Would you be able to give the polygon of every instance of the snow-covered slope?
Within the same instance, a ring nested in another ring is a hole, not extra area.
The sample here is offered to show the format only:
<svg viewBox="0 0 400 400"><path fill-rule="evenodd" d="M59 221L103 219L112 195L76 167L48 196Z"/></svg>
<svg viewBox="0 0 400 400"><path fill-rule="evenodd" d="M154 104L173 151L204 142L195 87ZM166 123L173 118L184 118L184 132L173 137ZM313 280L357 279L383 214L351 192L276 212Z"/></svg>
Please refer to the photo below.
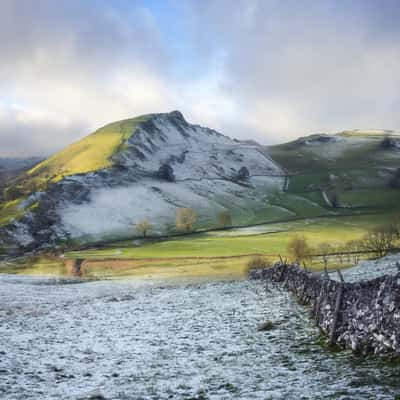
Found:
<svg viewBox="0 0 400 400"><path fill-rule="evenodd" d="M44 193L34 193L20 204L28 210L22 218L7 227L7 239L20 245L31 247L50 245L68 239L89 242L129 237L135 234L134 225L143 218L148 218L154 227L153 234L166 234L174 231L176 210L181 207L192 207L199 216L198 227L212 227L217 225L217 213L228 208L232 214L234 224L255 222L255 215L268 205L268 194L282 189L285 179L283 170L270 158L262 152L259 146L231 139L213 130L187 123L179 111L169 113L152 115L136 126L125 142L112 156L111 167L82 174L71 175L49 186Z"/></svg>
<svg viewBox="0 0 400 400"><path fill-rule="evenodd" d="M247 167L251 175L260 175L281 174L280 167L258 150L258 147L235 141L213 130L187 123L180 112L176 111L168 114L157 114L139 126L136 131L127 142L125 150L117 154L115 158L125 166L138 168L142 172L154 172L164 163L170 163L173 167L176 180L191 179L218 178L234 178L242 165Z"/></svg>

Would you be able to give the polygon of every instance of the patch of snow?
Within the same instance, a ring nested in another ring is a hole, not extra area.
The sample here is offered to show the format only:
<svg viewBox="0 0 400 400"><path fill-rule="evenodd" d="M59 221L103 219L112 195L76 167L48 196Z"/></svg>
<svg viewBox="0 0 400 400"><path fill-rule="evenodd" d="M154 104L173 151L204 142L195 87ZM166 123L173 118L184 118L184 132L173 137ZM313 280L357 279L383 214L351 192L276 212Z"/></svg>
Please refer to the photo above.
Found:
<svg viewBox="0 0 400 400"><path fill-rule="evenodd" d="M321 194L324 200L327 205L327 206L332 207L332 204L326 193L327 192L321 191Z"/></svg>
<svg viewBox="0 0 400 400"><path fill-rule="evenodd" d="M350 282L354 282L362 280L370 280L385 275L395 275L400 272L400 271L396 264L399 263L400 267L400 253L395 253L379 259L362 261L354 267L348 269L342 270L345 281ZM331 273L332 279L339 280L336 273Z"/></svg>
<svg viewBox="0 0 400 400"><path fill-rule="evenodd" d="M89 202L81 204L66 203L58 211L61 217L63 227L75 238L88 236L97 239L101 237L111 238L129 236L135 233L135 226L140 220L147 218L153 225L153 234L166 234L175 223L176 210L181 207L191 207L198 213L200 223L204 220L216 219L217 212L225 208L241 207L246 208L266 206L264 200L266 194L282 188L284 177L254 177L250 179L251 187L242 186L226 180L189 180L184 182L174 183L144 179L139 182L125 187L103 188L92 190Z"/></svg>

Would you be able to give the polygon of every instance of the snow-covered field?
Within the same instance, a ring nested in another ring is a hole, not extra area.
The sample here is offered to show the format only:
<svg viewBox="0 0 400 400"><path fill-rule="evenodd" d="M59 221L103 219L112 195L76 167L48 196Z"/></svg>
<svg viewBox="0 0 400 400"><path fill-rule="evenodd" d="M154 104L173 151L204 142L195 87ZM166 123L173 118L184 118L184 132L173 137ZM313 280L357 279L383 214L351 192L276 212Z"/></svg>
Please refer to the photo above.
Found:
<svg viewBox="0 0 400 400"><path fill-rule="evenodd" d="M363 280L370 280L387 274L391 275L395 275L400 272L400 253L395 253L379 259L362 261L356 266L342 271L344 279L348 282L353 282ZM338 280L337 274L332 272L332 278Z"/></svg>
<svg viewBox="0 0 400 400"><path fill-rule="evenodd" d="M387 364L382 361L357 359L348 352L332 353L321 345L316 329L311 325L306 309L297 305L291 296L276 289L269 289L266 295L264 286L258 282L237 281L233 282L195 282L143 283L136 281L109 281L73 284L62 284L52 279L0 276L0 398L5 400L18 399L72 399L83 398L91 393L100 393L107 399L342 399L393 399L400 389L398 382L400 367ZM274 321L277 328L268 332L257 332L256 325L266 320Z"/></svg>
<svg viewBox="0 0 400 400"><path fill-rule="evenodd" d="M68 231L74 237L90 236L96 239L107 237L126 237L136 232L134 226L142 219L147 218L153 225L153 233L168 233L171 226L175 226L175 217L178 207L190 207L196 210L200 224L207 225L211 220L211 226L217 222L217 213L229 206L234 209L258 209L266 206L265 196L281 189L284 182L284 177L263 177L259 176L250 179L251 187L238 185L227 180L213 180L205 179L198 181L194 180L177 183L164 182L145 179L125 187L104 188L91 191L91 201L83 204L68 204L61 212L62 223Z"/></svg>

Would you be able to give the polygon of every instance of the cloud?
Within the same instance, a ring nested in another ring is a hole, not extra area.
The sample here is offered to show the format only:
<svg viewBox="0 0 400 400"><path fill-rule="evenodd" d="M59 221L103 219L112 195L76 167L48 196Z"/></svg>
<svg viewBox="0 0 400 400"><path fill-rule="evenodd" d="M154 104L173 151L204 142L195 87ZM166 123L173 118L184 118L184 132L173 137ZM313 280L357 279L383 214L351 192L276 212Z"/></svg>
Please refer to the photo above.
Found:
<svg viewBox="0 0 400 400"><path fill-rule="evenodd" d="M263 143L274 143L313 132L369 127L396 128L400 126L400 116L397 109L400 99L400 77L397 71L400 63L399 28L397 23L400 13L395 0L356 0L352 2L322 1L238 0L233 8L231 0L214 1L158 2L116 0L112 2L99 0L56 2L49 0L3 0L0 5L0 47L2 59L0 66L0 156L13 155L47 154L57 150L108 122L150 112L162 112L180 108L188 120L212 127L234 137L254 138Z"/></svg>
<svg viewBox="0 0 400 400"><path fill-rule="evenodd" d="M166 109L168 105L165 84L168 80L170 61L154 21L148 11L139 5L132 7L123 14L117 8L111 8L104 2L85 2L72 1L60 3L51 1L5 1L0 4L0 47L2 51L2 63L0 67L0 87L4 95L0 100L0 107L7 110L0 114L0 140L2 144L0 155L14 155L25 154L28 150L47 153L58 149L105 123L139 114ZM31 135L21 133L31 127ZM41 138L48 138L42 144ZM18 109L12 107L16 102ZM99 7L92 7L97 3Z"/></svg>
<svg viewBox="0 0 400 400"><path fill-rule="evenodd" d="M400 127L400 118L393 108L400 100L400 80L396 70L400 62L399 29L395 22L400 13L395 1L316 2L312 1L238 1L232 8L229 1L207 1L200 4L193 2L193 14L199 15L196 28L199 49L210 59L224 53L225 92L241 112L241 119L245 121L259 139L266 141L278 141L309 132L325 130L332 131L349 128L370 127ZM217 38L219 46L210 43L212 37ZM207 34L203 34L204 27L207 27Z"/></svg>

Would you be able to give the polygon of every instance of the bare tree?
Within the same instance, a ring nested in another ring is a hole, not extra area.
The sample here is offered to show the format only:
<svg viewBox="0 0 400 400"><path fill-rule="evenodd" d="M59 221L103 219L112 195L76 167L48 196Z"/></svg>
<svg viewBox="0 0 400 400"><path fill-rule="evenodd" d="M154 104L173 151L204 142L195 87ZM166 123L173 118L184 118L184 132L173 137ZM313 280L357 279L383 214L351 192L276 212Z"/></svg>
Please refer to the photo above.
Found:
<svg viewBox="0 0 400 400"><path fill-rule="evenodd" d="M232 219L231 214L229 210L225 209L218 214L218 223L224 227L231 226L232 224Z"/></svg>
<svg viewBox="0 0 400 400"><path fill-rule="evenodd" d="M346 242L345 246L344 244L345 251L346 249L347 262L350 263L351 261L351 255L352 257L351 250L351 246L349 242Z"/></svg>
<svg viewBox="0 0 400 400"><path fill-rule="evenodd" d="M345 246L338 246L335 251L337 252L337 256L341 265L343 265L345 256L345 252L346 252Z"/></svg>
<svg viewBox="0 0 400 400"><path fill-rule="evenodd" d="M291 238L287 246L287 249L290 255L299 263L305 260L305 259L309 258L310 250L307 240L304 236L296 235Z"/></svg>
<svg viewBox="0 0 400 400"><path fill-rule="evenodd" d="M137 223L136 226L136 230L144 237L146 237L148 233L152 230L153 226L150 223L148 219L144 219Z"/></svg>
<svg viewBox="0 0 400 400"><path fill-rule="evenodd" d="M364 250L370 251L376 253L378 257L382 257L386 255L393 247L394 237L393 229L389 226L379 226L370 230L364 237L362 242Z"/></svg>
<svg viewBox="0 0 400 400"><path fill-rule="evenodd" d="M353 262L353 264L357 264L359 262L360 258L360 251L362 251L363 250L362 241L358 240L353 240L346 242L345 246L348 253L348 259L349 263L351 258Z"/></svg>
<svg viewBox="0 0 400 400"><path fill-rule="evenodd" d="M189 208L180 208L177 210L176 219L176 225L177 229L182 230L188 232L192 231L197 218L196 212L193 209Z"/></svg>
<svg viewBox="0 0 400 400"><path fill-rule="evenodd" d="M321 243L318 248L318 252L321 257L324 268L327 268L329 261L329 256L333 251L333 247L328 243Z"/></svg>
<svg viewBox="0 0 400 400"><path fill-rule="evenodd" d="M391 223L392 229L394 235L396 240L400 239L400 215L396 215L393 219L393 222Z"/></svg>

